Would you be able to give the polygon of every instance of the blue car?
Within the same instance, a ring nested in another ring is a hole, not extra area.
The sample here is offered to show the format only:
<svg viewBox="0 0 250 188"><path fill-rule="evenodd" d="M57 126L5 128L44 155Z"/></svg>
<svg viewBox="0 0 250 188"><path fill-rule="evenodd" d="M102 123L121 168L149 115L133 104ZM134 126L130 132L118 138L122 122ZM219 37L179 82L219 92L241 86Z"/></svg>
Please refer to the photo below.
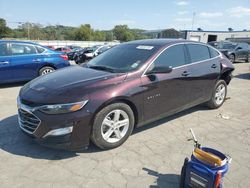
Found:
<svg viewBox="0 0 250 188"><path fill-rule="evenodd" d="M65 67L70 66L67 55L61 52L54 51L50 49L40 45L33 43L27 42L1 40L0 41L0 84L14 82L28 81L33 79L39 76L52 72L57 69Z"/></svg>

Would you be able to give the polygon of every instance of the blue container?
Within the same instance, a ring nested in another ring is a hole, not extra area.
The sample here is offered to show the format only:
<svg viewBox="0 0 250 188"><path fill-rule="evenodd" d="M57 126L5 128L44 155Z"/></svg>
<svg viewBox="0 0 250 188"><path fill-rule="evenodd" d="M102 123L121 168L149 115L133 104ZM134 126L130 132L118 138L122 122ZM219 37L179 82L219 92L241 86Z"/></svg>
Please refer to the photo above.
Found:
<svg viewBox="0 0 250 188"><path fill-rule="evenodd" d="M221 166L213 166L202 161L198 159L193 155L191 156L191 160L187 163L186 168L185 183L185 188L190 188L194 187L199 188L214 188L215 184L216 177L218 172L221 172L221 177L222 179L227 172L228 170L228 164L229 160L227 156L220 152L211 148L203 147L201 147L202 150L213 154L221 158L222 162L223 160L227 161ZM221 188L222 184L220 182L220 185L216 188Z"/></svg>

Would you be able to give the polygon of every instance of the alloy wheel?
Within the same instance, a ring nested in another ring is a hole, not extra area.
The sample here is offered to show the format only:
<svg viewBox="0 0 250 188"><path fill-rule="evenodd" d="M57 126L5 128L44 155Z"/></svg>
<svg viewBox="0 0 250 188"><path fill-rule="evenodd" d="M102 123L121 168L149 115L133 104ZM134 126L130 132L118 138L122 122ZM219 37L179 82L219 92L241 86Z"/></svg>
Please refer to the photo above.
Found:
<svg viewBox="0 0 250 188"><path fill-rule="evenodd" d="M53 69L45 69L43 70L41 75L45 75L54 71Z"/></svg>
<svg viewBox="0 0 250 188"><path fill-rule="evenodd" d="M222 84L221 84L216 88L215 95L215 102L217 105L221 105L224 101L226 93L226 89L224 85Z"/></svg>
<svg viewBox="0 0 250 188"><path fill-rule="evenodd" d="M128 131L129 127L129 118L128 114L125 111L118 109L111 111L104 119L101 126L101 133L104 140L109 143L114 143L118 142L125 136Z"/></svg>

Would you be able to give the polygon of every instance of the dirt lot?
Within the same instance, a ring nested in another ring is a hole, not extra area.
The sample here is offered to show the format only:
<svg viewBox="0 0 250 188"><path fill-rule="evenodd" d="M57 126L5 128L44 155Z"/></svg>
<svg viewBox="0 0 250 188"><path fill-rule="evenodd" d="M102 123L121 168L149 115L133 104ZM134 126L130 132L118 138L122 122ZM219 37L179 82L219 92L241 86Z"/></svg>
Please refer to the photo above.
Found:
<svg viewBox="0 0 250 188"><path fill-rule="evenodd" d="M48 149L38 145L21 133L18 127L17 118L16 99L20 86L10 86L0 89L0 187L83 187L137 187L178 187L179 176L182 164L185 157L190 156L193 146L192 142L187 141L190 137L189 128L193 128L198 138L203 145L210 146L230 155L233 159L230 169L224 180L224 187L229 188L233 188L240 187L245 188L250 186L250 117L249 113L250 109L250 77L249 64L245 63L237 63L235 66L234 78L228 88L228 99L220 109L216 110L209 110L205 107L199 106L149 125L137 130L129 139L125 144L118 148L108 151L101 151L92 145L87 151L76 153Z"/></svg>

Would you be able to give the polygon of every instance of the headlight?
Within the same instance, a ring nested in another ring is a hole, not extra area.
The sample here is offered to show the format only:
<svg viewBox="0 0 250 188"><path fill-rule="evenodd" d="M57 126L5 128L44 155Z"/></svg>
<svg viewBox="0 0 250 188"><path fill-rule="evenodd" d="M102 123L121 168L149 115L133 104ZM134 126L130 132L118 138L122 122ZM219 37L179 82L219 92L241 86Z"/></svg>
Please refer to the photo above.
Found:
<svg viewBox="0 0 250 188"><path fill-rule="evenodd" d="M60 114L73 112L77 111L81 109L87 104L88 100L85 100L85 101L73 103L64 104L48 105L43 106L39 107L39 110L47 114Z"/></svg>

